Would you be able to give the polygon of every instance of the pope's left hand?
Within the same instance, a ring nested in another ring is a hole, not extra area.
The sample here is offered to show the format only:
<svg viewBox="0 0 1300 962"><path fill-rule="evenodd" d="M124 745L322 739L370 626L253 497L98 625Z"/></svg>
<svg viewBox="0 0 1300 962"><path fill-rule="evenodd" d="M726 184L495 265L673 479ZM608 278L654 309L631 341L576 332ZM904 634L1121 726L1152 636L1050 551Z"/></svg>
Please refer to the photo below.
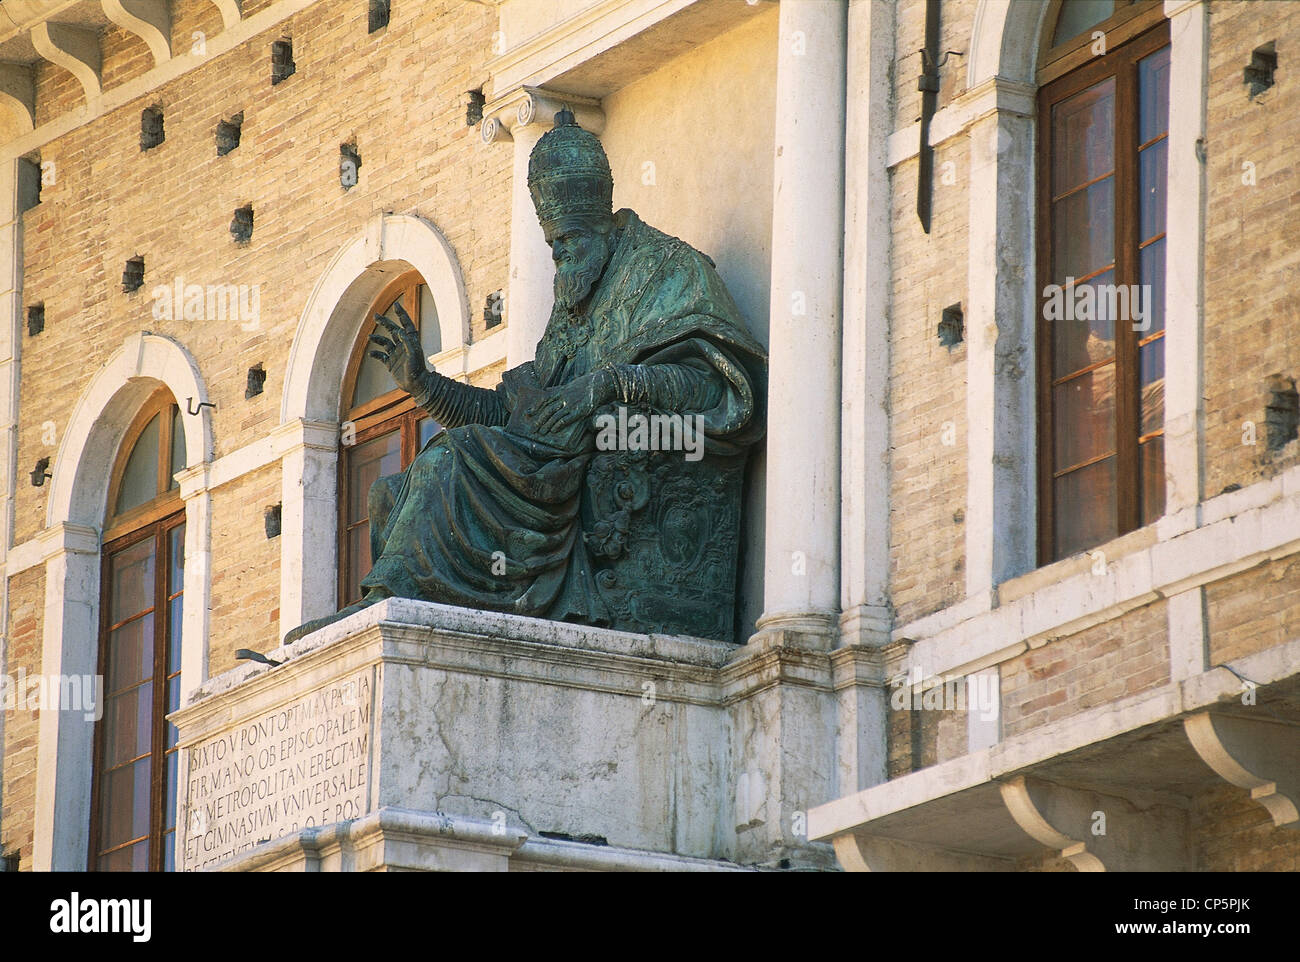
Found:
<svg viewBox="0 0 1300 962"><path fill-rule="evenodd" d="M614 399L616 386L613 377L606 371L602 369L576 379L550 393L532 406L528 412L538 433L557 433L566 429L574 424L591 417L598 409Z"/></svg>

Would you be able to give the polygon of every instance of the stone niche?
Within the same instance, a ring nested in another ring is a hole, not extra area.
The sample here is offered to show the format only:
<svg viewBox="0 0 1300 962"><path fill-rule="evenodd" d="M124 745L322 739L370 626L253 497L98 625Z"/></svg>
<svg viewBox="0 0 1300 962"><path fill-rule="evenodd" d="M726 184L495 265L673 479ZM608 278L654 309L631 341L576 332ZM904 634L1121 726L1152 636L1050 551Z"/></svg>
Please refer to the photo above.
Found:
<svg viewBox="0 0 1300 962"><path fill-rule="evenodd" d="M759 650L691 637L635 634L392 598L269 654L280 666L246 663L205 683L171 719L179 728L178 863L183 870L612 869L705 870L767 865L832 866L830 846L809 843L798 834L800 812L830 797L835 711L827 655L789 649Z"/></svg>

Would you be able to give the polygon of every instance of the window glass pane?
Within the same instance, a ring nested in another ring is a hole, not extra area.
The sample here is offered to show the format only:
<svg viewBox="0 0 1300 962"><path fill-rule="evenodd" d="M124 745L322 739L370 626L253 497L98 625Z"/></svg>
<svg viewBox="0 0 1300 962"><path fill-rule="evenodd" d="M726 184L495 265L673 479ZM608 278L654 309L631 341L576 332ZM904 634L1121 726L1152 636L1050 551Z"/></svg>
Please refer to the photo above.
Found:
<svg viewBox="0 0 1300 962"><path fill-rule="evenodd" d="M401 457L401 430L396 428L382 436L356 445L347 451L348 509L347 520L348 526L344 539L346 583L344 587L345 604L360 599L359 581L369 572L372 565L367 501L371 485L380 477L398 473L402 470Z"/></svg>
<svg viewBox="0 0 1300 962"><path fill-rule="evenodd" d="M442 349L438 316L435 302L430 289L427 284L421 284L418 289L419 307L419 316L417 321L421 334L421 339L426 361L430 357L439 353Z"/></svg>
<svg viewBox="0 0 1300 962"><path fill-rule="evenodd" d="M1155 235L1163 233L1166 228L1166 180L1168 139L1165 138L1143 149L1139 155L1140 242L1145 242Z"/></svg>
<svg viewBox="0 0 1300 962"><path fill-rule="evenodd" d="M1140 450L1140 465L1142 489L1142 524L1150 524L1162 516L1165 502L1165 488L1166 484L1163 454L1163 436L1159 436L1142 443Z"/></svg>
<svg viewBox="0 0 1300 962"><path fill-rule="evenodd" d="M1113 176L1107 178L1087 188L1069 195L1053 204L1052 219L1054 257L1053 272L1056 283L1065 284L1070 277L1079 280L1113 265L1114 221Z"/></svg>
<svg viewBox="0 0 1300 962"><path fill-rule="evenodd" d="M169 470L169 477L172 479L168 490L178 488L179 484L175 479L174 475L185 468L187 464L186 444L181 413L178 407L172 407L172 428Z"/></svg>
<svg viewBox="0 0 1300 962"><path fill-rule="evenodd" d="M1139 146L1168 131L1170 48L1167 46L1140 61L1138 67L1139 103Z"/></svg>
<svg viewBox="0 0 1300 962"><path fill-rule="evenodd" d="M136 543L115 553L111 559L111 575L110 624L115 624L152 607L155 589L154 572L154 542L151 538Z"/></svg>
<svg viewBox="0 0 1300 962"><path fill-rule="evenodd" d="M1111 457L1055 479L1054 515L1056 532L1057 557L1064 557L1095 546L1117 536L1117 518L1115 496L1115 458Z"/></svg>
<svg viewBox="0 0 1300 962"><path fill-rule="evenodd" d="M183 589L185 529L186 524L182 523L170 530L168 534L169 573L168 582L168 595L174 594Z"/></svg>
<svg viewBox="0 0 1300 962"><path fill-rule="evenodd" d="M117 694L106 697L105 711L103 716L104 734L103 767L107 769L123 764L132 759L148 754L151 750L152 726L152 684L145 683Z"/></svg>
<svg viewBox="0 0 1300 962"><path fill-rule="evenodd" d="M369 354L367 349L367 354L363 359L359 368L351 405L355 407L395 390L397 386L383 363Z"/></svg>
<svg viewBox="0 0 1300 962"><path fill-rule="evenodd" d="M174 711L180 707L181 699L181 677L179 673L168 680L167 685L167 713ZM175 746L178 739L178 729L168 720L166 740L164 748L169 749Z"/></svg>
<svg viewBox="0 0 1300 962"><path fill-rule="evenodd" d="M1114 78L1109 78L1052 106L1052 194L1054 198L1112 172L1114 168Z"/></svg>
<svg viewBox="0 0 1300 962"><path fill-rule="evenodd" d="M1163 429L1164 413L1165 363L1164 358L1164 338L1162 337L1140 347L1141 405L1141 421L1140 434L1143 435Z"/></svg>
<svg viewBox="0 0 1300 962"><path fill-rule="evenodd" d="M355 407L398 388L382 361L370 356L370 351L376 348L367 340L364 355L358 370L350 406ZM400 302L400 296L383 312L386 317L397 320L395 308ZM384 330L376 326L377 332L383 336Z"/></svg>
<svg viewBox="0 0 1300 962"><path fill-rule="evenodd" d="M1149 315L1143 322L1144 326L1140 328L1139 338L1144 338L1164 329L1165 323L1166 280L1165 259L1166 239L1162 238L1141 250L1139 257L1141 292L1144 309ZM1134 324L1138 323L1135 315Z"/></svg>
<svg viewBox="0 0 1300 962"><path fill-rule="evenodd" d="M101 785L101 835L99 843L101 851L148 834L150 817L150 759L145 759L106 774ZM147 861L147 844L145 856Z"/></svg>
<svg viewBox="0 0 1300 962"><path fill-rule="evenodd" d="M1053 45L1061 44L1075 37L1112 16L1116 7L1115 0L1065 0L1061 5L1053 38Z"/></svg>
<svg viewBox="0 0 1300 962"><path fill-rule="evenodd" d="M353 446L347 451L348 467L348 523L365 520L367 516L367 498L370 487L381 476L399 473L402 469L401 458L400 429L395 429L386 434Z"/></svg>
<svg viewBox="0 0 1300 962"><path fill-rule="evenodd" d="M183 595L179 595L168 603L168 626L169 634L168 669L169 673L179 670L181 663L183 608Z"/></svg>
<svg viewBox="0 0 1300 962"><path fill-rule="evenodd" d="M344 588L346 605L361 599L359 583L369 572L373 563L370 547L370 530L368 521L349 528L346 547L349 561L347 572L347 583Z"/></svg>
<svg viewBox="0 0 1300 962"><path fill-rule="evenodd" d="M1099 309L1097 292L1113 282L1113 271L1107 271L1090 281L1062 288L1061 317L1050 321L1054 348L1053 355L1053 378L1058 379L1081 369L1114 357L1115 323L1109 311Z"/></svg>
<svg viewBox="0 0 1300 962"><path fill-rule="evenodd" d="M428 441L442 430L441 426L432 418L426 417L417 422L418 438L417 450L422 450L424 446Z"/></svg>
<svg viewBox="0 0 1300 962"><path fill-rule="evenodd" d="M164 860L163 871L168 872L175 871L175 831L169 831L164 838Z"/></svg>
<svg viewBox="0 0 1300 962"><path fill-rule="evenodd" d="M110 632L107 646L108 666L104 682L106 693L111 693L128 688L152 677L154 673L153 613L130 621Z"/></svg>
<svg viewBox="0 0 1300 962"><path fill-rule="evenodd" d="M148 841L141 841L132 846L128 846L99 858L98 867L100 871L118 871L122 872L139 871L147 871L147 863Z"/></svg>
<svg viewBox="0 0 1300 962"><path fill-rule="evenodd" d="M1114 376L1116 367L1110 363L1087 374L1081 375L1053 388L1054 412L1055 470L1059 471L1115 450Z"/></svg>
<svg viewBox="0 0 1300 962"><path fill-rule="evenodd" d="M179 753L171 750L167 753L166 770L166 797L164 815L164 829L170 829L175 827L177 800L177 776Z"/></svg>
<svg viewBox="0 0 1300 962"><path fill-rule="evenodd" d="M180 524L168 532L168 595L174 595L168 603L168 658L166 671L170 674L178 671L181 665L183 633L183 600L185 524ZM169 710L180 705L169 705Z"/></svg>
<svg viewBox="0 0 1300 962"><path fill-rule="evenodd" d="M118 514L149 501L158 495L158 467L160 426L159 417L154 416L139 437L129 456L120 484L115 510Z"/></svg>

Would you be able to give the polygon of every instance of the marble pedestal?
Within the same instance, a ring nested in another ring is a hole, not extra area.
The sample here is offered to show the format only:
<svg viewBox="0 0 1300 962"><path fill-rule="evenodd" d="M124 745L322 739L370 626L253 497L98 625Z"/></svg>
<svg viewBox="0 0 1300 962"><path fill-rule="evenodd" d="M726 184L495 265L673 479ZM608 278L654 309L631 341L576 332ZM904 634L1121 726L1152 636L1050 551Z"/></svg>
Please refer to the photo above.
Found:
<svg viewBox="0 0 1300 962"><path fill-rule="evenodd" d="M205 683L171 719L179 728L178 864L185 870L562 869L694 870L745 867L834 867L830 846L806 841L803 812L834 796L836 706L827 654L793 649L741 647L696 638L633 634L391 598L273 653L277 667L246 663Z"/></svg>

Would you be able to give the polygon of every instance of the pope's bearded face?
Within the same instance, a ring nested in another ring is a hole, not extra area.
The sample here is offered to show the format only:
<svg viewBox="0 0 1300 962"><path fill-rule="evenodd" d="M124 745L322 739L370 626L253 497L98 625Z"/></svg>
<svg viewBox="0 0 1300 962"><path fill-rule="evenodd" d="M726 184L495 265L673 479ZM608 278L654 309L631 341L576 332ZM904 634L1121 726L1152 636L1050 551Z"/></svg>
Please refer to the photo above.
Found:
<svg viewBox="0 0 1300 962"><path fill-rule="evenodd" d="M594 224L567 224L547 232L547 239L551 246L556 269L554 284L555 302L563 308L572 308L583 302L590 294L593 286L600 276L611 253L610 233Z"/></svg>

